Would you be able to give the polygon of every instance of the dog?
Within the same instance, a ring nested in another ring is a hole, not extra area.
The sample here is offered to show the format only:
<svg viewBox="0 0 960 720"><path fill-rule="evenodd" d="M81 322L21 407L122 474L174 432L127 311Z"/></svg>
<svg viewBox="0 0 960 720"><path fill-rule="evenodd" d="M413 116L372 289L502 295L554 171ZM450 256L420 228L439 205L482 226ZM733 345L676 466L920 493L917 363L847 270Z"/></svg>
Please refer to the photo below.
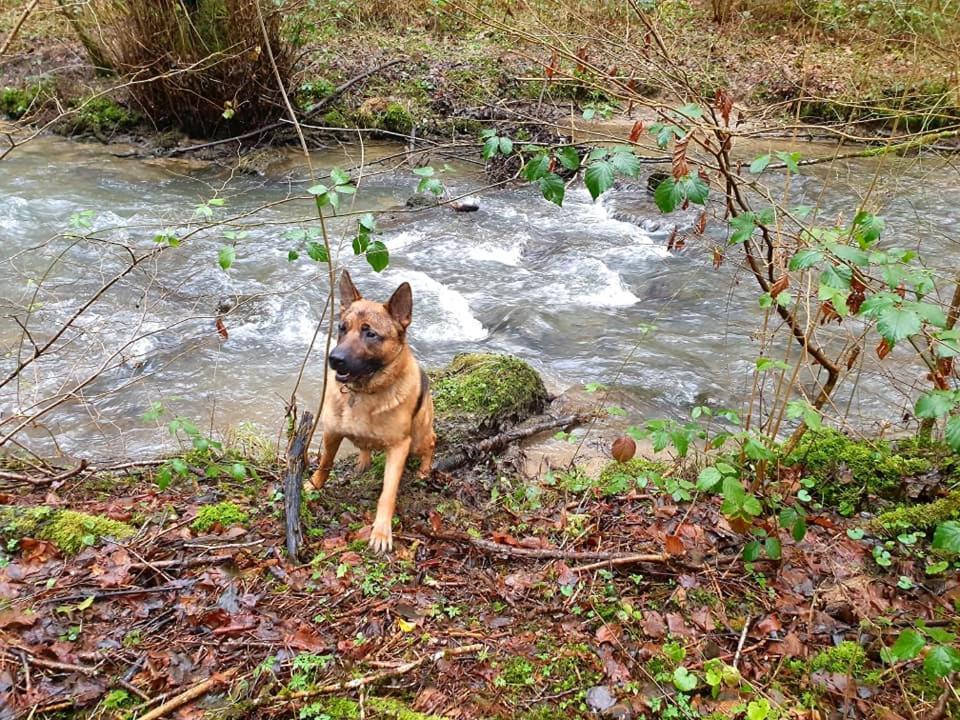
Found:
<svg viewBox="0 0 960 720"><path fill-rule="evenodd" d="M327 479L342 440L347 437L360 451L356 469L361 472L370 467L372 450L384 450L386 454L384 480L369 541L373 551L384 553L393 549L392 524L401 476L410 452L420 458L419 476L424 479L430 475L435 446L434 411L427 375L419 366L407 342L406 333L412 319L412 289L406 281L400 285L385 304L363 299L345 269L339 279L340 313L337 344L328 357L327 383L321 416L322 450L317 468L307 484L319 490Z"/></svg>

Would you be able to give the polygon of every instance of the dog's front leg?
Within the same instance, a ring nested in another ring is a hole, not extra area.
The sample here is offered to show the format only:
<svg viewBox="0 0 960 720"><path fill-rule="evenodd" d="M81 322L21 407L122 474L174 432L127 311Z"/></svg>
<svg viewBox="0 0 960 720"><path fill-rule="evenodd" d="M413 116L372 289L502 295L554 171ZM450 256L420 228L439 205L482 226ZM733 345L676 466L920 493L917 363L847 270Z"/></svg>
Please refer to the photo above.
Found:
<svg viewBox="0 0 960 720"><path fill-rule="evenodd" d="M382 491L378 501L376 514L369 542L370 547L377 552L387 552L392 550L392 521L394 513L399 485L412 440L408 437L396 445L387 448L384 479Z"/></svg>
<svg viewBox="0 0 960 720"><path fill-rule="evenodd" d="M343 436L332 433L324 432L323 437L323 449L316 469L307 484L309 489L320 490L328 478L338 450L343 440Z"/></svg>

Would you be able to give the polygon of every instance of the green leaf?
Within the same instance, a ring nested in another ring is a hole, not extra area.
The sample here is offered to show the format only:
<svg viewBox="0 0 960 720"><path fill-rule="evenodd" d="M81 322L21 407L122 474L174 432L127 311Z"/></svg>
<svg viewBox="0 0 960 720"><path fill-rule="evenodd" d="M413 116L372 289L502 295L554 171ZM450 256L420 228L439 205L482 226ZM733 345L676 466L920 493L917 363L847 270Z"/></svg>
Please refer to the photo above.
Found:
<svg viewBox="0 0 960 720"><path fill-rule="evenodd" d="M960 554L960 521L951 520L939 524L935 530L932 545L933 548L943 550L950 553L956 554Z"/></svg>
<svg viewBox="0 0 960 720"><path fill-rule="evenodd" d="M685 667L681 666L676 668L673 674L673 683L677 690L684 692L689 692L696 688L699 682L697 676L693 673L689 672Z"/></svg>
<svg viewBox="0 0 960 720"><path fill-rule="evenodd" d="M374 215L371 213L366 213L359 218L358 223L360 227L369 232L373 232L376 227L376 221Z"/></svg>
<svg viewBox="0 0 960 720"><path fill-rule="evenodd" d="M794 254L789 263L789 269L792 271L797 271L811 267L823 260L824 256L822 252L818 250L808 250L801 250Z"/></svg>
<svg viewBox="0 0 960 720"><path fill-rule="evenodd" d="M244 480L247 476L247 471L246 466L242 463L233 463L230 467L229 471L232 478L236 480Z"/></svg>
<svg viewBox="0 0 960 720"><path fill-rule="evenodd" d="M96 597L92 595L87 597L78 604L77 603L76 610L83 611L89 608L93 605L95 598Z"/></svg>
<svg viewBox="0 0 960 720"><path fill-rule="evenodd" d="M801 514L792 526L791 535L796 542L802 541L806 534L807 529L806 520Z"/></svg>
<svg viewBox="0 0 960 720"><path fill-rule="evenodd" d="M584 177L584 181L593 199L596 200L599 196L613 185L614 181L614 167L610 162L603 160L592 162L587 168Z"/></svg>
<svg viewBox="0 0 960 720"><path fill-rule="evenodd" d="M413 174L422 177L432 177L435 173L434 168L430 166L424 166L412 170Z"/></svg>
<svg viewBox="0 0 960 720"><path fill-rule="evenodd" d="M767 555L770 559L775 560L781 559L782 550L780 541L778 538L770 536L765 540L764 547Z"/></svg>
<svg viewBox="0 0 960 720"><path fill-rule="evenodd" d="M684 116L685 118L698 119L703 116L703 111L701 107L694 103L688 103L677 109L677 112Z"/></svg>
<svg viewBox="0 0 960 720"><path fill-rule="evenodd" d="M799 173L799 168L798 163L801 157L800 152L791 152L777 151L776 155L787 167L790 172L795 173Z"/></svg>
<svg viewBox="0 0 960 720"><path fill-rule="evenodd" d="M444 191L444 187L442 181L437 178L429 177L424 177L418 185L418 192L430 192L436 196L442 195Z"/></svg>
<svg viewBox="0 0 960 720"><path fill-rule="evenodd" d="M686 198L689 202L700 205L704 205L709 193L709 186L699 174L692 173L682 180L683 191Z"/></svg>
<svg viewBox="0 0 960 720"><path fill-rule="evenodd" d="M334 185L345 185L351 182L350 176L346 172L339 168L333 168L330 172L330 179L333 181Z"/></svg>
<svg viewBox="0 0 960 720"><path fill-rule="evenodd" d="M499 140L499 150L505 157L511 154L513 150L513 144L512 140L508 137L501 137Z"/></svg>
<svg viewBox="0 0 960 720"><path fill-rule="evenodd" d="M315 196L321 196L326 194L329 192L329 188L325 185L321 184L317 184L307 189L308 193Z"/></svg>
<svg viewBox="0 0 960 720"><path fill-rule="evenodd" d="M699 491L708 491L713 489L721 481L723 476L717 468L712 466L708 466L702 470L699 474L696 486Z"/></svg>
<svg viewBox="0 0 960 720"><path fill-rule="evenodd" d="M924 670L928 676L938 678L943 678L960 669L960 652L955 648L944 645L938 645L933 647L924 660Z"/></svg>
<svg viewBox="0 0 960 720"><path fill-rule="evenodd" d="M960 329L955 328L950 330L946 330L936 333L935 337L938 341L936 347L936 355L941 358L956 357L960 354Z"/></svg>
<svg viewBox="0 0 960 720"><path fill-rule="evenodd" d="M899 297L895 294L883 292L884 293L878 293L868 298L862 303L859 314L863 316L877 316L883 311L896 305L899 301Z"/></svg>
<svg viewBox="0 0 960 720"><path fill-rule="evenodd" d="M221 198L214 198L208 201L209 206L219 207L224 205L225 201Z"/></svg>
<svg viewBox="0 0 960 720"><path fill-rule="evenodd" d="M565 169L575 171L579 169L581 163L579 154L575 148L571 146L567 146L557 150L555 153L557 159Z"/></svg>
<svg viewBox="0 0 960 720"><path fill-rule="evenodd" d="M942 644L952 644L956 639L956 634L940 628L923 626L923 631L935 642Z"/></svg>
<svg viewBox="0 0 960 720"><path fill-rule="evenodd" d="M306 243L306 250L309 257L316 262L328 262L328 254L326 248L322 243L314 241Z"/></svg>
<svg viewBox="0 0 960 720"><path fill-rule="evenodd" d="M829 247L835 256L843 260L854 265L861 267L869 265L869 255L863 250L846 245L838 244L834 244Z"/></svg>
<svg viewBox="0 0 960 720"><path fill-rule="evenodd" d="M522 174L525 179L531 182L535 181L543 177L549 172L550 162L549 157L544 153L540 153L529 161L522 170Z"/></svg>
<svg viewBox="0 0 960 720"><path fill-rule="evenodd" d="M938 418L948 415L955 405L954 394L948 391L932 391L918 397L915 408L915 413L918 418Z"/></svg>
<svg viewBox="0 0 960 720"><path fill-rule="evenodd" d="M912 629L907 629L902 632L893 645L889 649L889 656L893 662L909 660L916 658L922 650L926 644L925 638L918 632Z"/></svg>
<svg viewBox="0 0 960 720"><path fill-rule="evenodd" d="M559 176L554 173L550 173L539 179L538 183L542 194L545 199L558 205L562 206L565 194L565 183Z"/></svg>
<svg viewBox="0 0 960 720"><path fill-rule="evenodd" d="M756 360L755 364L758 371L763 372L774 369L786 370L790 368L790 364L782 360L769 358L761 356Z"/></svg>
<svg viewBox="0 0 960 720"><path fill-rule="evenodd" d="M749 169L750 173L755 174L760 174L769 164L772 156L769 154L765 154L758 157L750 164Z"/></svg>
<svg viewBox="0 0 960 720"><path fill-rule="evenodd" d="M389 262L389 253L387 248L381 240L375 240L367 250L365 256L368 263L375 272L380 272L388 266Z"/></svg>
<svg viewBox="0 0 960 720"><path fill-rule="evenodd" d="M947 318L944 312L939 306L924 302L917 302L911 306L924 321L938 328L945 328L947 325Z"/></svg>
<svg viewBox="0 0 960 720"><path fill-rule="evenodd" d="M760 557L761 543L757 540L752 540L744 546L743 553L743 559L747 562L754 562Z"/></svg>
<svg viewBox="0 0 960 720"><path fill-rule="evenodd" d="M863 538L865 534L863 528L855 527L857 528L849 528L846 532L847 536L851 539L855 540L859 540Z"/></svg>
<svg viewBox="0 0 960 720"><path fill-rule="evenodd" d="M856 214L854 221L855 236L862 246L868 246L877 241L885 227L885 222L883 218L862 210Z"/></svg>
<svg viewBox="0 0 960 720"><path fill-rule="evenodd" d="M683 198L683 191L672 176L661 182L656 188L654 196L655 203L662 213L670 213L680 205Z"/></svg>
<svg viewBox="0 0 960 720"><path fill-rule="evenodd" d="M227 246L222 246L218 253L218 262L220 267L225 271L229 269L234 263L236 256L236 251L235 246L229 245Z"/></svg>
<svg viewBox="0 0 960 720"><path fill-rule="evenodd" d="M770 717L771 711L770 701L763 697L762 699L752 701L748 704L746 714L747 720L766 720Z"/></svg>
<svg viewBox="0 0 960 720"><path fill-rule="evenodd" d="M848 267L844 265L828 265L821 274L820 279L821 286L825 286L834 289L849 290L851 286L852 276L852 270Z"/></svg>
<svg viewBox="0 0 960 720"><path fill-rule="evenodd" d="M915 311L901 307L889 307L881 312L878 318L877 327L882 337L892 344L896 343L920 332L921 328L921 320Z"/></svg>
<svg viewBox="0 0 960 720"><path fill-rule="evenodd" d="M482 156L484 160L489 160L497 154L500 146L500 138L496 136L492 136L485 141L482 150Z"/></svg>
<svg viewBox="0 0 960 720"><path fill-rule="evenodd" d="M362 255L367 249L370 242L370 238L368 234L364 233L360 233L352 240L352 248L355 255Z"/></svg>
<svg viewBox="0 0 960 720"><path fill-rule="evenodd" d="M756 215L751 212L747 212L730 219L729 224L733 231L728 240L728 244L733 245L742 243L749 239L756 228Z"/></svg>
<svg viewBox="0 0 960 720"><path fill-rule="evenodd" d="M956 453L960 453L960 415L955 415L948 419L945 428L945 439L948 444Z"/></svg>
<svg viewBox="0 0 960 720"><path fill-rule="evenodd" d="M609 161L615 171L624 176L635 178L639 175L641 167L640 161L632 151L618 151L611 155Z"/></svg>

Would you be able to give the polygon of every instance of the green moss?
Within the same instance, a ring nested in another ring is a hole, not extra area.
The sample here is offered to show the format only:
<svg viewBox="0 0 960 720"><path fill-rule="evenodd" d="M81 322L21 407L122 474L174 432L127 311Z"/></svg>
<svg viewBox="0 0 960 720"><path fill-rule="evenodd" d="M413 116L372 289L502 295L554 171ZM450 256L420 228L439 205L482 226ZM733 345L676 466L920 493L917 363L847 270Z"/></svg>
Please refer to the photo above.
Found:
<svg viewBox="0 0 960 720"><path fill-rule="evenodd" d="M0 90L0 115L4 115L13 120L23 117L31 107L43 99L53 95L53 88L49 80L43 79L24 87L5 87Z"/></svg>
<svg viewBox="0 0 960 720"><path fill-rule="evenodd" d="M345 128L349 126L349 121L340 109L332 109L323 115L323 125L327 127Z"/></svg>
<svg viewBox="0 0 960 720"><path fill-rule="evenodd" d="M59 510L45 506L29 508L12 506L0 508L0 538L5 546L24 537L33 537L53 543L65 554L74 554L84 547L94 545L103 537L122 539L132 536L135 530L127 524L107 518L70 510Z"/></svg>
<svg viewBox="0 0 960 720"><path fill-rule="evenodd" d="M873 495L889 499L899 497L904 478L926 473L932 466L930 459L895 452L887 442L855 440L835 430L822 429L807 432L792 453L782 460L786 466L803 465L807 475L816 482L815 490L824 504L835 507L848 514L853 512L867 496Z"/></svg>
<svg viewBox="0 0 960 720"><path fill-rule="evenodd" d="M250 517L234 503L228 501L200 507L196 517L191 526L196 532L205 532L210 530L215 524L225 528L235 525L245 525Z"/></svg>
<svg viewBox="0 0 960 720"><path fill-rule="evenodd" d="M862 676L867 660L866 650L857 643L850 641L843 641L837 645L822 651L812 658L810 662L810 670L815 671L822 670L836 673L849 674L854 677Z"/></svg>
<svg viewBox="0 0 960 720"><path fill-rule="evenodd" d="M667 470L667 466L663 463L643 458L634 458L624 463L614 461L605 466L601 471L598 482L605 486L611 483L617 476L626 475L632 477L647 475L661 475Z"/></svg>
<svg viewBox="0 0 960 720"><path fill-rule="evenodd" d="M470 416L484 427L496 426L507 420L517 420L542 411L547 399L547 393L539 374L525 362L504 354L460 354L444 369L433 375L432 382L432 393L438 419Z"/></svg>
<svg viewBox="0 0 960 720"><path fill-rule="evenodd" d="M385 130L396 133L406 135L410 134L413 128L413 118L409 111L402 105L393 101L387 107L380 120L380 126Z"/></svg>
<svg viewBox="0 0 960 720"><path fill-rule="evenodd" d="M77 113L66 120L66 126L73 134L115 132L127 129L137 124L140 118L137 114L124 108L111 99L104 97L94 97L84 100L80 100L77 104Z"/></svg>
<svg viewBox="0 0 960 720"><path fill-rule="evenodd" d="M882 513L871 522L871 528L876 531L899 532L906 530L928 530L947 520L960 518L960 490L955 490L945 497L933 502L909 506L904 506Z"/></svg>
<svg viewBox="0 0 960 720"><path fill-rule="evenodd" d="M302 708L299 717L310 717L319 718L325 715L331 720L359 720L362 716L374 720L444 720L438 716L425 714L414 710L401 701L392 698L380 697L367 697L364 707L365 714L361 714L360 706L358 702L352 699L343 697L330 697L321 699Z"/></svg>

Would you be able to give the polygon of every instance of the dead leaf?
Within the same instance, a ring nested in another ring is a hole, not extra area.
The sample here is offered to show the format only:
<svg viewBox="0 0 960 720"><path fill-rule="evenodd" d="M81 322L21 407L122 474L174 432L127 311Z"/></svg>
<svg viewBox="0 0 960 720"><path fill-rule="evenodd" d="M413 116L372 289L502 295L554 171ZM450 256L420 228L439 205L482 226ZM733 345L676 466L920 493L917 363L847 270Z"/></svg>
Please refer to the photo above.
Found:
<svg viewBox="0 0 960 720"><path fill-rule="evenodd" d="M685 553L685 547L682 538L678 535L665 535L665 550L668 555L681 555Z"/></svg>
<svg viewBox="0 0 960 720"><path fill-rule="evenodd" d="M666 634L666 627L663 616L659 612L653 611L648 611L644 613L643 630L649 637L656 639L663 638Z"/></svg>
<svg viewBox="0 0 960 720"><path fill-rule="evenodd" d="M617 623L605 623L596 630L595 638L598 644L608 643L614 645L619 644L622 627Z"/></svg>
<svg viewBox="0 0 960 720"><path fill-rule="evenodd" d="M770 614L758 622L753 629L755 633L759 633L761 637L766 637L774 633L779 632L782 628L782 624L775 614Z"/></svg>
<svg viewBox="0 0 960 720"><path fill-rule="evenodd" d="M222 318L223 317L218 316L215 321L216 329L219 335L222 339L224 341L228 340L229 334L226 326Z"/></svg>

